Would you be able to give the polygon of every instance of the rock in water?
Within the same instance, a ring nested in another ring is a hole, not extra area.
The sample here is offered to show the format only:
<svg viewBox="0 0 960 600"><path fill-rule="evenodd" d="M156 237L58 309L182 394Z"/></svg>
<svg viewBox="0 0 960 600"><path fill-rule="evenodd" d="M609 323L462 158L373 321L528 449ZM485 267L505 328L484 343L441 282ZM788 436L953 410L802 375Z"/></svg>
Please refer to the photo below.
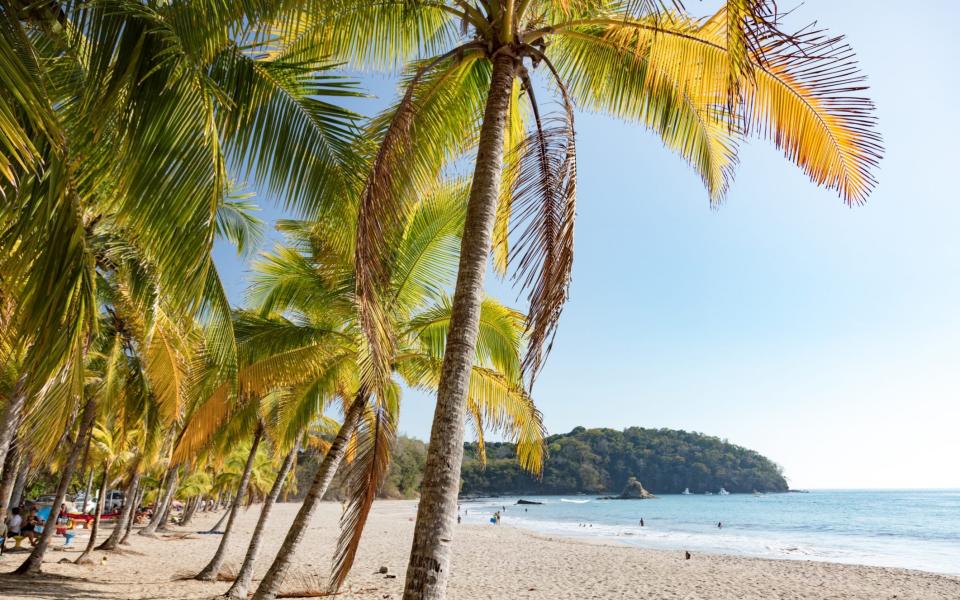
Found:
<svg viewBox="0 0 960 600"><path fill-rule="evenodd" d="M645 489L639 480L634 477L630 477L627 482L624 489L618 498L623 499L646 499L655 498L655 496Z"/></svg>
<svg viewBox="0 0 960 600"><path fill-rule="evenodd" d="M543 503L541 502L533 501L522 499L518 499L516 503L518 505L542 505Z"/></svg>

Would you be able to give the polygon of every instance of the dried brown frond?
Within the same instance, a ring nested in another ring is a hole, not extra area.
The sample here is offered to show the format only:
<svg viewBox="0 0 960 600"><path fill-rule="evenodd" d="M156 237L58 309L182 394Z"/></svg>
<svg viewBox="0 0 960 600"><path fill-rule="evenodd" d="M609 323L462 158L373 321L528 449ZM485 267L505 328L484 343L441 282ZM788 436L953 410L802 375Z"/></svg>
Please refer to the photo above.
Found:
<svg viewBox="0 0 960 600"><path fill-rule="evenodd" d="M230 563L226 563L220 570L216 576L216 580L222 582L232 582L236 580L238 573L238 568L236 564Z"/></svg>
<svg viewBox="0 0 960 600"><path fill-rule="evenodd" d="M519 232L517 242L511 250L511 261L516 263L515 279L523 289L529 290L529 306L527 318L528 347L523 362L523 371L530 379L531 386L550 350L559 317L568 296L573 260L573 242L576 201L576 156L573 106L560 79L544 55L535 51L554 73L557 85L564 100L562 114L543 121L529 81L525 78L525 87L533 109L535 128L519 148L518 173L512 193L514 208L514 222L511 232Z"/></svg>
<svg viewBox="0 0 960 600"><path fill-rule="evenodd" d="M375 384L386 380L393 341L379 293L388 282L387 258L391 250L390 243L402 229L407 220L407 203L397 185L397 175L403 172L402 164L411 142L412 126L417 110L415 95L422 78L435 67L450 59L459 60L465 50L477 46L471 43L456 48L420 66L407 84L406 90L394 113L374 158L362 192L359 206L355 254L356 290L360 323L370 347L369 359Z"/></svg>
<svg viewBox="0 0 960 600"><path fill-rule="evenodd" d="M348 506L341 517L340 534L335 552L329 589L334 592L339 589L350 572L371 506L389 469L391 451L396 437L396 411L388 408L382 398L378 398L377 402L362 421L357 434L357 455L346 471L346 479L348 487Z"/></svg>
<svg viewBox="0 0 960 600"><path fill-rule="evenodd" d="M319 576L312 572L298 571L286 577L286 582L283 590L277 594L276 598L319 598L334 597L348 594L352 597L361 594L375 594L381 590L374 588L363 588L340 592L329 591L326 587L326 582Z"/></svg>

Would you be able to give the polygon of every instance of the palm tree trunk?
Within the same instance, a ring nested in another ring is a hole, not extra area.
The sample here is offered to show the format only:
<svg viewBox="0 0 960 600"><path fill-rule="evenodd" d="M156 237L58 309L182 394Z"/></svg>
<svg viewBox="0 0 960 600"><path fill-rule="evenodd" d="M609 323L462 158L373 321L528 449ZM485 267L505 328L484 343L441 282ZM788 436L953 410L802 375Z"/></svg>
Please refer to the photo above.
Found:
<svg viewBox="0 0 960 600"><path fill-rule="evenodd" d="M279 496L288 475L296 458L299 444L295 444L285 459L270 491L264 502L259 518L249 544L248 549L241 568L233 584L225 594L227 598L245 599L252 580L256 558L258 553L265 527L273 506Z"/></svg>
<svg viewBox="0 0 960 600"><path fill-rule="evenodd" d="M289 568L295 551L302 539L310 522L317 505L322 499L346 452L348 442L361 419L367 402L366 392L359 392L347 412L337 435L326 454L276 557L254 594L252 600L274 600Z"/></svg>
<svg viewBox="0 0 960 600"><path fill-rule="evenodd" d="M189 524L197 510L199 506L201 498L200 496L195 496L190 502L187 509L185 510L183 518L180 523L180 526L185 526Z"/></svg>
<svg viewBox="0 0 960 600"><path fill-rule="evenodd" d="M140 477L138 470L141 456L137 455L130 467L130 471L128 484L124 492L124 503L113 530L110 536L96 549L101 550L115 550L122 537L125 535L124 528L131 510L135 510L136 504L133 497L136 492Z"/></svg>
<svg viewBox="0 0 960 600"><path fill-rule="evenodd" d="M204 569L196 575L195 579L203 581L215 581L224 562L228 545L231 538L236 517L248 487L256 456L257 450L263 434L263 424L258 424L254 436L252 444L237 491L236 496L230 510L225 530L215 555Z"/></svg>
<svg viewBox="0 0 960 600"><path fill-rule="evenodd" d="M90 564L90 558L95 546L108 486L109 466L105 460L103 466L103 472L95 511L93 524L90 533L90 537L86 547L82 554L76 559L75 564Z"/></svg>
<svg viewBox="0 0 960 600"><path fill-rule="evenodd" d="M81 450L92 428L96 415L96 401L91 397L86 402L84 407L79 431L66 459L48 520L39 539L28 558L16 569L15 574L22 574L35 573L40 571L44 555L55 530L55 525L60 507L64 500L69 483L72 479Z"/></svg>
<svg viewBox="0 0 960 600"><path fill-rule="evenodd" d="M173 487L173 494L171 495L166 503L158 523L156 529L160 531L168 531L167 527L170 515L172 511L172 504L175 499L176 483ZM179 478L175 481L179 482Z"/></svg>
<svg viewBox="0 0 960 600"><path fill-rule="evenodd" d="M90 448L92 444L92 435L87 438L82 459L78 471L82 477L84 473L88 472L88 464ZM95 473L95 468L91 465L88 475L85 489L84 504L88 500L93 478ZM80 513L85 513L85 506L80 508Z"/></svg>
<svg viewBox="0 0 960 600"><path fill-rule="evenodd" d="M7 507L11 506L11 501L16 482L20 471L21 455L19 443L16 434L10 444L3 467L2 476L0 476L0 523L3 522Z"/></svg>
<svg viewBox="0 0 960 600"><path fill-rule="evenodd" d="M140 530L139 535L153 536L163 517L167 506L172 499L172 496L175 490L177 481L176 466L171 465L168 469L165 476L165 484L158 492L158 500L157 505L150 521L147 526Z"/></svg>
<svg viewBox="0 0 960 600"><path fill-rule="evenodd" d="M223 533L222 528L229 516L229 511L226 511L220 518L212 528L205 533ZM229 498L229 495L225 495L224 498Z"/></svg>
<svg viewBox="0 0 960 600"><path fill-rule="evenodd" d="M26 373L23 373L18 379L12 396L3 413L0 417L0 468L4 469L3 477L7 477L6 457L13 444L16 432L20 424L21 416L26 399ZM0 497L0 522L4 522L6 515L6 505L3 501L4 497Z"/></svg>
<svg viewBox="0 0 960 600"><path fill-rule="evenodd" d="M120 539L119 545L125 545L129 544L128 539L136 519L137 513L144 494L144 486L140 485L140 474L135 474L136 482L133 496L134 500L129 511L129 515L126 519L118 518L118 522L123 520L123 533Z"/></svg>
<svg viewBox="0 0 960 600"><path fill-rule="evenodd" d="M403 600L442 600L447 586L460 480L465 423L465 406L477 336L482 296L502 173L505 125L516 68L514 57L504 48L493 58L493 69L478 146L475 168L461 246L458 274L446 347L438 389L437 400L422 485L414 536L403 595Z"/></svg>
<svg viewBox="0 0 960 600"><path fill-rule="evenodd" d="M86 505L89 500L89 496L91 491L93 482L95 469L92 466L89 471L84 490L83 499L84 497L83 506L78 507L81 513L84 514L86 513Z"/></svg>
<svg viewBox="0 0 960 600"><path fill-rule="evenodd" d="M20 505L30 472L31 457L29 453L23 456L16 480L8 506L14 507Z"/></svg>

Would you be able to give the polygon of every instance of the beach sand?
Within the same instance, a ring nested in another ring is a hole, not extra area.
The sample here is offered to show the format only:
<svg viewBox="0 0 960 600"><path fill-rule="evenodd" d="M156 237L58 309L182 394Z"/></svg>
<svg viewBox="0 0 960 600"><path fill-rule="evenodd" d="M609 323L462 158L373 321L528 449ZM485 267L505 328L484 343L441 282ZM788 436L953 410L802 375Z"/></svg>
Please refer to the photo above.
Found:
<svg viewBox="0 0 960 600"><path fill-rule="evenodd" d="M652 550L544 536L505 525L497 526L462 525L458 527L448 599L498 599L560 600L565 599L625 599L629 598L693 600L774 599L960 599L960 578L907 570L801 561L779 561L694 553L691 560L684 560L683 551ZM195 533L209 528L220 515L199 514L190 528L173 527L167 537L152 539L137 535L123 553L96 553L97 567L58 563L61 559L78 557L79 551L48 551L43 575L23 579L8 575L27 554L7 553L0 558L0 599L68 598L74 600L209 598L225 591L229 584L176 580L199 571L213 554L220 537ZM416 503L405 501L375 502L355 565L339 599L399 599L412 535ZM322 588L328 574L341 507L336 502L323 503L299 551L284 590L293 591L309 587ZM258 578L268 566L299 506L283 503L275 509L257 574ZM260 506L242 512L227 565L238 568ZM383 565L395 579L374 573ZM83 532L74 543L82 548L86 538Z"/></svg>

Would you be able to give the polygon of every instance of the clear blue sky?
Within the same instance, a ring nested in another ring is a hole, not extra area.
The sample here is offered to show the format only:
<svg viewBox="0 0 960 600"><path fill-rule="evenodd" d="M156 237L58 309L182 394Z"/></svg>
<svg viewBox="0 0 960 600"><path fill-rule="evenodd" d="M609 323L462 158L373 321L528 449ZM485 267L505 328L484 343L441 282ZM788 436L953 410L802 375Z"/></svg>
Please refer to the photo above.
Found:
<svg viewBox="0 0 960 600"><path fill-rule="evenodd" d="M573 283L554 351L533 392L552 434L575 427L668 427L705 432L757 450L782 464L793 487L960 487L960 242L960 197L955 186L957 146L960 135L955 104L960 94L960 43L955 31L960 5L947 0L927 0L908 7L894 0L806 0L790 21L798 25L815 19L833 31L847 34L869 79L888 151L879 171L879 187L864 207L848 208L832 192L818 189L766 142L754 139L743 148L739 173L723 207L711 211L697 175L646 130L601 117L581 113L578 120L579 202ZM402 431L426 439L432 415L432 397L408 393L401 420ZM216 256L234 301L240 303L246 266L219 247ZM364 78L365 86L383 98L392 95L393 84L382 78ZM269 220L281 214L266 197L259 199ZM687 0L689 10L700 13L716 3ZM495 282L490 290L511 302L516 295ZM357 107L370 113L382 104L375 100Z"/></svg>

